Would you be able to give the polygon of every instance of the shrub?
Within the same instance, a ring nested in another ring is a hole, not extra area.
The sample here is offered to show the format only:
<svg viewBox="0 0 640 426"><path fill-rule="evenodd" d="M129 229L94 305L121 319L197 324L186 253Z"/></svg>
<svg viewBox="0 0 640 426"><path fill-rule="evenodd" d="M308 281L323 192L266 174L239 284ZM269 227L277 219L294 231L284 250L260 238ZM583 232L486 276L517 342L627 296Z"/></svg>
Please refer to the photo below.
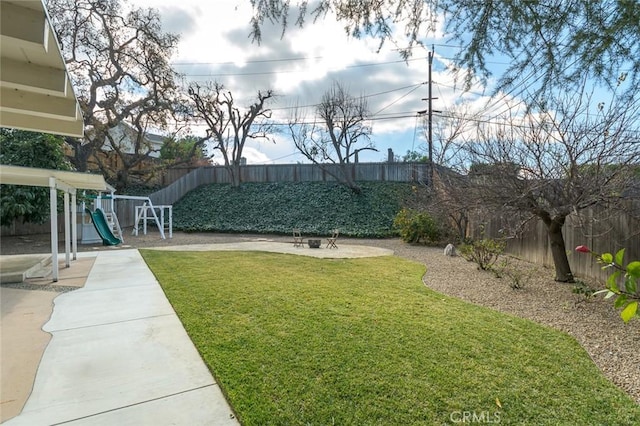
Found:
<svg viewBox="0 0 640 426"><path fill-rule="evenodd" d="M423 212L419 212L415 210L403 208L396 216L394 220L394 227L399 233L402 240L408 243L431 242L435 242L439 241L441 232L437 223L428 213Z"/></svg>
<svg viewBox="0 0 640 426"><path fill-rule="evenodd" d="M572 289L572 293L584 296L585 300L589 300L593 298L596 294L597 290L593 289L590 285L583 281L578 279L575 283L574 287Z"/></svg>
<svg viewBox="0 0 640 426"><path fill-rule="evenodd" d="M507 277L510 281L510 287L514 290L519 290L524 288L526 283L528 282L534 272L534 269L526 269L520 268L512 264L511 259L507 257L496 266L492 268L492 270L497 278Z"/></svg>
<svg viewBox="0 0 640 426"><path fill-rule="evenodd" d="M492 270L495 263L504 251L506 245L503 241L499 241L488 238L484 238L470 243L461 245L458 250L462 257L469 261L476 263L481 270Z"/></svg>

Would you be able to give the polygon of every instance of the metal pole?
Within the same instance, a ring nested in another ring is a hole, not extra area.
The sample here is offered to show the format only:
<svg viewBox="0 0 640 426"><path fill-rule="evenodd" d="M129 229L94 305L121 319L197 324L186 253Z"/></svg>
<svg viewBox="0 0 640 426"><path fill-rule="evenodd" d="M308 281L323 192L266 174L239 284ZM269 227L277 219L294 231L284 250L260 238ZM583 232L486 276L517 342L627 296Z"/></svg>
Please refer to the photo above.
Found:
<svg viewBox="0 0 640 426"><path fill-rule="evenodd" d="M433 97L432 96L432 66L433 60L434 48L432 45L432 51L428 55L428 123L428 144L429 176L429 185L432 186L433 184L434 169L433 164L433 147L432 124L432 115L433 111L432 104Z"/></svg>
<svg viewBox="0 0 640 426"><path fill-rule="evenodd" d="M428 157L431 169L432 169L433 155L432 125L432 73L433 51L433 46L432 51L428 53L428 62L429 66L428 71Z"/></svg>

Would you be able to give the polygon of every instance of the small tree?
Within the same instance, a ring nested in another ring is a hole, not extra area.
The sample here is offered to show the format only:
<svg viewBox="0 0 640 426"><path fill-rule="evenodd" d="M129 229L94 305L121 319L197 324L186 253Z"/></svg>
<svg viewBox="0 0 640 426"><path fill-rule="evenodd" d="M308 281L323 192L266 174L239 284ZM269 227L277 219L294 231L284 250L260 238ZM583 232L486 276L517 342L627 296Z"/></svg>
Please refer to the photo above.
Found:
<svg viewBox="0 0 640 426"><path fill-rule="evenodd" d="M469 196L470 192L470 185L467 176L460 175L455 171L437 167L433 175L432 184L428 189L431 196L427 203L427 209L435 215L442 218L446 218L451 224L455 232L456 240L463 241L467 238L467 234L471 212L479 210L478 200Z"/></svg>
<svg viewBox="0 0 640 426"><path fill-rule="evenodd" d="M203 121L207 126L205 140L213 141L213 149L219 151L230 174L233 187L238 187L241 182L240 168L243 150L248 140L269 140L269 136L273 131L273 125L259 119L271 119L271 110L266 108L266 103L275 96L272 90L257 92L257 100L248 107L241 110L236 104L231 92L225 89L223 85L216 82L201 85L195 82L189 86L188 92L192 105L192 115L197 120Z"/></svg>
<svg viewBox="0 0 640 426"><path fill-rule="evenodd" d="M421 240L425 243L435 243L439 241L441 235L441 231L437 222L427 213L404 208L394 217L394 227L399 233L402 240L408 243L420 243Z"/></svg>
<svg viewBox="0 0 640 426"><path fill-rule="evenodd" d="M378 151L370 141L371 128L366 125L368 110L366 99L362 97L356 98L349 94L341 84L335 82L330 89L324 94L320 103L316 107L316 112L319 118L318 122L307 123L296 111L296 116L289 123L290 133L297 149L308 159L321 167L332 176L358 194L362 190L356 183L352 174L351 164L357 162L358 154L363 151ZM332 164L337 166L337 171L325 165Z"/></svg>
<svg viewBox="0 0 640 426"><path fill-rule="evenodd" d="M474 262L478 265L478 269L487 271L494 270L494 266L495 264L503 253L506 246L505 241L499 241L487 238L483 238L481 239L472 241L468 244L462 244L459 248L460 254L468 261Z"/></svg>
<svg viewBox="0 0 640 426"><path fill-rule="evenodd" d="M477 201L469 197L469 179L464 175L465 167L465 157L462 147L464 138L473 128L472 124L478 120L471 114L468 105L456 105L435 118L433 128L433 165L427 180L419 180L423 183L419 191L415 190L416 194L420 193L420 197L414 201L420 208L427 211L442 223L450 223L450 227L443 227L443 229L455 231L455 235L445 235L449 237L454 237L458 242L466 239L471 210L477 209ZM429 162L428 149L421 148L417 151L408 151L403 157L403 161ZM426 133L427 122L425 118L424 128Z"/></svg>
<svg viewBox="0 0 640 426"><path fill-rule="evenodd" d="M512 223L517 227L534 217L540 219L547 228L557 281L573 283L574 279L569 263L562 230L567 217L594 205L605 204L611 212L619 206L635 181L634 173L640 153L640 145L636 143L640 108L640 102L622 102L614 97L610 103L599 102L596 107L591 97L582 92L548 100L534 112L530 111L523 115L513 113L508 121L501 125L483 123L477 126L477 139L463 144L469 164L476 164L470 171L468 197L474 200L495 218L502 218L504 224Z"/></svg>
<svg viewBox="0 0 640 426"><path fill-rule="evenodd" d="M172 137L166 138L160 150L160 157L168 166L187 165L207 165L209 162L200 138L193 136L189 136L178 139Z"/></svg>
<svg viewBox="0 0 640 426"><path fill-rule="evenodd" d="M461 241L465 240L471 212L479 208L478 200L469 196L470 188L468 177L461 174L465 169L465 159L463 145L464 136L473 130L473 123L477 122L477 117L472 114L468 106L463 104L452 107L446 110L434 120L433 133L433 157L434 165L430 183L427 187L427 191L430 195L426 203L426 208L435 216L450 221L457 234L457 238Z"/></svg>

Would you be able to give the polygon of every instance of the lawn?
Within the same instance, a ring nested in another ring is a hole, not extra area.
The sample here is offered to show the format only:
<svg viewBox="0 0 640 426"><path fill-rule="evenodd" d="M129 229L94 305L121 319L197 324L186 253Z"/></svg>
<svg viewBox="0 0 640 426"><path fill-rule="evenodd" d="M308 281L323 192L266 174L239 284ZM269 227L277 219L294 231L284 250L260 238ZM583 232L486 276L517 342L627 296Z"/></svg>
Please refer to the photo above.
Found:
<svg viewBox="0 0 640 426"><path fill-rule="evenodd" d="M460 423L464 416L487 423L518 424L633 424L640 416L640 407L604 377L577 342L570 336L537 324L453 299L427 289L420 280L425 266L396 257L338 260L259 252L172 252L141 250L198 350L216 378L243 425L325 425L330 424L353 425L427 425Z"/></svg>

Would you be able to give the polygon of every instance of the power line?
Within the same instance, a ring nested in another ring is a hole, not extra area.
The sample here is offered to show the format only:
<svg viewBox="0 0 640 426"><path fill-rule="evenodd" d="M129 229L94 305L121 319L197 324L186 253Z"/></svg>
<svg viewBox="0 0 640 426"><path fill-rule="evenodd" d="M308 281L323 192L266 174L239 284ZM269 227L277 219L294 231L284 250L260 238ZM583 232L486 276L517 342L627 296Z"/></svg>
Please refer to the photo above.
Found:
<svg viewBox="0 0 640 426"><path fill-rule="evenodd" d="M282 62L290 62L325 59L328 57L320 55L321 56L299 56L284 58L261 59L242 61L223 61L219 62L209 61L178 61L172 62L172 65L182 66L205 65L234 65L239 62L246 63L259 63ZM404 50L411 50L423 48L423 46L416 45L404 48L398 47L399 48L382 49L376 53L379 53L384 51L391 52L396 52ZM457 49L462 49L463 46L447 44L437 43L435 44L431 44L437 47L443 47ZM408 61L411 61L423 59L427 59L427 57L421 57L419 58L409 58ZM408 60L390 61L389 63L404 62ZM454 60L454 58L441 57L445 59ZM498 64L505 64L503 63L495 62Z"/></svg>
<svg viewBox="0 0 640 426"><path fill-rule="evenodd" d="M364 99L373 97L383 95L410 88L413 88L410 92L402 96L404 97L426 83L422 82L420 83L414 84L401 87L371 94L359 96L355 99ZM296 109L316 107L321 104L310 104L306 105L286 107L270 108L270 110L275 111ZM377 112L379 112L386 108L386 107L381 110ZM398 101L396 100L394 103Z"/></svg>
<svg viewBox="0 0 640 426"><path fill-rule="evenodd" d="M298 155L300 155L302 154L298 151L296 151L289 154L273 159L271 159L268 161L258 162L254 164L264 164L273 163L282 159Z"/></svg>
<svg viewBox="0 0 640 426"><path fill-rule="evenodd" d="M422 84L417 85L414 87L408 92L391 102L373 114L371 114L375 117L376 116L386 109L392 106L415 91L416 90L422 85L425 83L420 83Z"/></svg>
<svg viewBox="0 0 640 426"><path fill-rule="evenodd" d="M513 95L514 98L520 97L525 91L529 89L529 85L525 85L526 82L537 74L538 68L534 63L529 73L525 79L517 85L522 88L517 95ZM492 107L497 106L497 102L500 102L513 93L516 88L515 82L512 82L512 86L498 101L493 103ZM513 108L523 104L525 101L522 97L519 102L512 106L507 106L507 109L495 115L500 115ZM568 33L563 41L558 41L558 45L564 45L563 50L569 49L569 47L566 43L570 36ZM561 72L567 71L577 63L579 59L577 57L572 63L567 65ZM535 83L541 79L545 74L539 74L531 83ZM526 51L524 46L520 53L521 54Z"/></svg>
<svg viewBox="0 0 640 426"><path fill-rule="evenodd" d="M288 70L268 71L246 72L212 73L203 74L195 73L181 73L185 76L190 77L218 77L241 76L272 75L298 73L307 73L309 70L302 69L300 70ZM352 69L396 64L419 61L427 58L425 57L418 58L414 58L405 60L388 61L375 63L368 63L352 65L326 70L329 71L334 71L348 69ZM263 62L271 62L266 60ZM208 63L200 63L204 65Z"/></svg>
<svg viewBox="0 0 640 426"><path fill-rule="evenodd" d="M324 56L303 56L301 57L283 58L279 58L259 60L255 60L241 61L244 63L261 63L282 62L286 62L305 61L310 59L315 60L324 58ZM224 62L173 62L172 65L181 66L206 65L235 65L239 62L231 61Z"/></svg>

